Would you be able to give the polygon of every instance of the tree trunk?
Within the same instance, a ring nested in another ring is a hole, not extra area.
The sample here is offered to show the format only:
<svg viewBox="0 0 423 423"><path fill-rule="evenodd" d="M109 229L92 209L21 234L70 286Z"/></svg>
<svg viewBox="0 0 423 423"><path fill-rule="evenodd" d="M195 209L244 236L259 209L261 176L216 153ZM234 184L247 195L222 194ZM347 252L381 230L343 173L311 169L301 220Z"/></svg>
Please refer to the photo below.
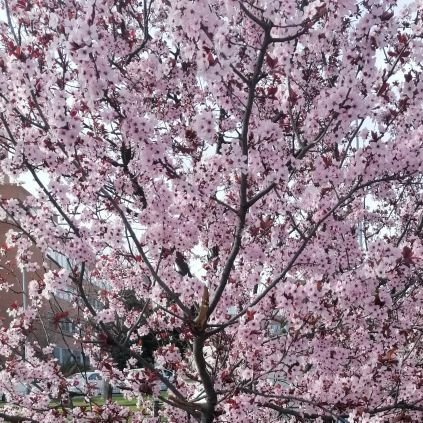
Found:
<svg viewBox="0 0 423 423"><path fill-rule="evenodd" d="M200 423L213 423L214 419L214 413L215 407L217 403L217 396L213 384L212 380L207 370L207 364L203 352L205 339L204 334L198 336L194 339L193 346L193 353L197 369L206 394L206 403L202 406L201 417Z"/></svg>
<svg viewBox="0 0 423 423"><path fill-rule="evenodd" d="M201 423L213 423L214 419L214 413L212 412L206 411L201 414Z"/></svg>
<svg viewBox="0 0 423 423"><path fill-rule="evenodd" d="M111 401L112 399L112 395L113 389L112 391L112 386L108 380L104 379L103 382L103 397L104 401Z"/></svg>
<svg viewBox="0 0 423 423"><path fill-rule="evenodd" d="M158 399L156 397L153 401L153 417L159 417L159 412L160 404Z"/></svg>

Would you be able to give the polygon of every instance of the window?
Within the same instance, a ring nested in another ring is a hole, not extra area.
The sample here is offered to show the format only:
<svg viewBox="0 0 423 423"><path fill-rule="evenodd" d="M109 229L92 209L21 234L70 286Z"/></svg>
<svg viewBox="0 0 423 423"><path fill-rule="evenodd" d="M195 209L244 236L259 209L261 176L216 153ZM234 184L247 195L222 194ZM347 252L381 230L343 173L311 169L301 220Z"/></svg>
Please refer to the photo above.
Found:
<svg viewBox="0 0 423 423"><path fill-rule="evenodd" d="M69 261L67 257L55 251L49 249L48 253L48 257L52 260L52 264L57 265L62 268L70 271L72 270L70 261Z"/></svg>
<svg viewBox="0 0 423 423"><path fill-rule="evenodd" d="M60 322L60 328L63 332L68 334L72 334L76 333L76 328L74 323L68 320L65 320Z"/></svg>
<svg viewBox="0 0 423 423"><path fill-rule="evenodd" d="M100 311L105 308L104 307L103 303L96 299L92 297L88 299L93 308L97 311Z"/></svg>
<svg viewBox="0 0 423 423"><path fill-rule="evenodd" d="M59 298L69 302L73 301L74 297L75 297L76 291L73 287L67 287L66 289L62 289L58 290L57 291L55 295Z"/></svg>
<svg viewBox="0 0 423 423"><path fill-rule="evenodd" d="M76 361L79 364L84 365L88 365L89 362L88 357L85 356L85 360L84 361L84 356L81 351L66 349L68 348L55 347L53 352L53 356L58 359L59 363L63 364L71 362L72 363Z"/></svg>

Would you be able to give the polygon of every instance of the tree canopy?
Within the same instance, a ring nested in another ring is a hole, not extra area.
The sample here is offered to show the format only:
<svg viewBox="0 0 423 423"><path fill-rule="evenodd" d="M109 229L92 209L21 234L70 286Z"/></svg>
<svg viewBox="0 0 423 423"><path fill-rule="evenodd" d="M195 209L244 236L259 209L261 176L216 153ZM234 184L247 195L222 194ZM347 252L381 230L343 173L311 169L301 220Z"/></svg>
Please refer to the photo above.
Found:
<svg viewBox="0 0 423 423"><path fill-rule="evenodd" d="M28 281L28 306L11 309L12 322L0 332L2 362L0 387L12 405L0 410L0 414L16 421L118 421L131 417L133 423L155 419L111 403L98 407L77 407L70 411L49 406L51 399L64 397L69 386L52 354L52 348L28 340L41 305L66 287L72 287L72 312L82 316L76 337L92 363L115 384L126 383L128 396L139 396L139 382L115 362L112 351L123 351L127 369L143 366L142 383L149 382L156 396L161 382L169 386L161 413L169 423L198 422L391 422L423 420L422 164L423 160L422 6L419 1L400 8L395 0L83 0L1 0L5 17L0 26L0 143L2 172L12 178L30 180L33 194L22 200L2 200L1 207L14 227L4 248L17 247L17 263L28 271L38 271L41 277ZM34 243L46 257L57 251L69 260L66 269L49 269L30 258ZM34 380L43 388L21 398L13 389L14 380ZM96 308L85 291L86 279L99 287ZM143 356L142 339L154 343L154 361ZM159 370L170 369L175 377L168 381ZM25 345L25 355L16 354Z"/></svg>

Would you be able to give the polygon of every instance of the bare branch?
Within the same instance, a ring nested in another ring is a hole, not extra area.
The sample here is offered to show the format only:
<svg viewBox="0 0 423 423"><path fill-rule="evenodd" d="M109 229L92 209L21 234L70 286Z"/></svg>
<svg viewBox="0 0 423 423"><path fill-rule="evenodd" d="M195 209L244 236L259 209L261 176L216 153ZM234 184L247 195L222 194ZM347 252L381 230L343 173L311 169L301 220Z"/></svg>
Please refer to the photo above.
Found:
<svg viewBox="0 0 423 423"><path fill-rule="evenodd" d="M212 198L212 199L225 208L229 210L234 213L234 214L239 215L239 212L231 206L226 203L223 201L219 199L215 196L214 196L210 198Z"/></svg>
<svg viewBox="0 0 423 423"><path fill-rule="evenodd" d="M166 283L162 280L151 263L146 254L125 214L115 201L106 190L102 190L104 196L109 200L120 217L125 226L128 230L141 257L144 263L145 263L153 278L168 295L170 299L174 300L181 310L188 316L190 315L190 311L181 301L176 293L170 289Z"/></svg>
<svg viewBox="0 0 423 423"><path fill-rule="evenodd" d="M249 208L251 207L258 201L266 195L273 189L276 187L276 183L272 183L266 188L255 195L247 202L247 207Z"/></svg>
<svg viewBox="0 0 423 423"><path fill-rule="evenodd" d="M248 210L247 190L248 180L248 175L242 172L240 184L239 193L240 204L238 218L238 224L234 234L234 239L230 253L223 268L218 287L212 300L209 307L209 316L213 313L222 295L228 281L233 265L241 247L241 242L242 234L245 224L246 217ZM260 79L261 71L270 39L270 28L266 27L263 39L257 60L255 66L254 73L249 86L248 97L242 123L242 129L240 137L240 142L243 158L248 161L248 142L249 124L256 93L256 86Z"/></svg>

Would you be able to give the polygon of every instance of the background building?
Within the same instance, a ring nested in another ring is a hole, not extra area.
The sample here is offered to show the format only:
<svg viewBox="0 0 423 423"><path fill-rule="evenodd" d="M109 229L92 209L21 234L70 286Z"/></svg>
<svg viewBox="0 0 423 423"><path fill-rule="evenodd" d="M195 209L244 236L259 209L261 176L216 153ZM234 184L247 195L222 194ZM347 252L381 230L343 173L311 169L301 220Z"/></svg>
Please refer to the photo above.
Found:
<svg viewBox="0 0 423 423"><path fill-rule="evenodd" d="M71 286L68 290L64 290L56 295L53 300L45 300L39 311L36 323L33 327L29 338L29 342L37 341L40 346L54 345L54 355L62 365L72 365L76 361L80 364L87 362L78 343L72 338L77 328L76 321L77 317L71 303L72 293ZM16 261L16 248L6 248L6 233L11 229L17 229L10 218L4 212L0 217L0 248L2 253L0 257L0 283L10 285L9 290L1 289L0 294L0 327L8 326L12 319L7 310L19 307L25 308L29 305L28 284L31 280L42 280L45 271L49 268L66 267L67 263L66 257L56 253L52 253L55 262L43 256L41 252L34 246L32 260L41 264L44 262L43 271L29 272L19 268ZM3 177L3 182L0 186L0 201L10 199L24 200L31 194L23 187L10 181L7 177Z"/></svg>

